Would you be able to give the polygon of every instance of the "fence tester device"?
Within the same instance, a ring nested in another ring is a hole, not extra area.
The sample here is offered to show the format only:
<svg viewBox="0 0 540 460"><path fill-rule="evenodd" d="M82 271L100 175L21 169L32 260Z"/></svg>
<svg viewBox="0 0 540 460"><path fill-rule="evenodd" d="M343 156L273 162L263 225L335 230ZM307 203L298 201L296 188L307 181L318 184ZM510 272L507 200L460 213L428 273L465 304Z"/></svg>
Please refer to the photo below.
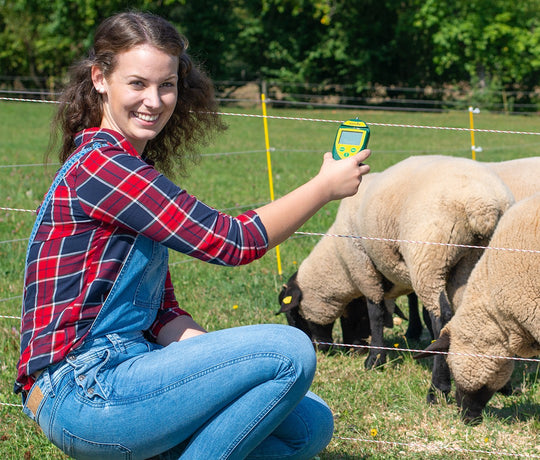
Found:
<svg viewBox="0 0 540 460"><path fill-rule="evenodd" d="M333 147L333 158L337 160L350 157L356 154L367 147L370 135L370 130L368 125L360 119L356 118L345 121L341 124L337 131Z"/></svg>

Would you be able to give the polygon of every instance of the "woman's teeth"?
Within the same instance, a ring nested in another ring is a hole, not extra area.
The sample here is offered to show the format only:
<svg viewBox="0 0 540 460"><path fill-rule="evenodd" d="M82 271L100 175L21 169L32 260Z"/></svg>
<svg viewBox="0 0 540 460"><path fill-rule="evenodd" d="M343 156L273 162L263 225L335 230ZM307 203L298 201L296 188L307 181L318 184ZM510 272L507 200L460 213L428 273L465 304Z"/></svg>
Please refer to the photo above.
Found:
<svg viewBox="0 0 540 460"><path fill-rule="evenodd" d="M158 119L158 115L149 115L136 112L135 111L135 116L140 119L144 121L151 122L155 121Z"/></svg>

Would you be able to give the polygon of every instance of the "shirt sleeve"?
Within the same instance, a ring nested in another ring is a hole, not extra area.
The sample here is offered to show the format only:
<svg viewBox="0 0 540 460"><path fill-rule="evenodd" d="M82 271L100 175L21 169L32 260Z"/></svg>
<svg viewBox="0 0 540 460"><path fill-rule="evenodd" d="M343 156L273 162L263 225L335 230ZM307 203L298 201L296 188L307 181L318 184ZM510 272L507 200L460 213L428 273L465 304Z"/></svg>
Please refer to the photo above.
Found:
<svg viewBox="0 0 540 460"><path fill-rule="evenodd" d="M160 331L163 326L177 317L185 315L192 316L188 313L180 308L174 293L174 289L169 271L167 271L166 282L165 280L164 298L161 306L158 311L156 319L147 332L151 339L156 340Z"/></svg>
<svg viewBox="0 0 540 460"><path fill-rule="evenodd" d="M76 191L82 210L90 217L106 224L123 226L159 242L172 249L211 263L223 265L240 265L248 263L264 255L268 246L267 233L258 215L252 210L235 217L229 216L206 205L179 187L141 159L114 147L107 147L102 150L96 150L87 156L77 169Z"/></svg>

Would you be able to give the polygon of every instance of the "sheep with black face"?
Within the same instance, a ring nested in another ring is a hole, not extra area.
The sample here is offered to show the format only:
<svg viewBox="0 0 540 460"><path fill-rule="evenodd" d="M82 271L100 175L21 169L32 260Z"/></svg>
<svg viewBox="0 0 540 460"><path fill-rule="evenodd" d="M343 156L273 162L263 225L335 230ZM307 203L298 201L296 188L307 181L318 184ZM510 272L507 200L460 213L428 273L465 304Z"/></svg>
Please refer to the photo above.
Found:
<svg viewBox="0 0 540 460"><path fill-rule="evenodd" d="M354 299L366 297L373 348L384 346L383 327L397 297L415 292L429 312L434 335L438 337L441 328L451 317L462 295L469 275L481 254L481 249L472 249L467 246L486 246L499 219L514 201L512 194L499 177L486 166L469 159L436 155L411 157L381 172L365 175L357 195L342 200L335 220L327 234L360 236L356 238L324 236L300 266L294 279L299 301L280 310L296 311L312 327L329 325L342 316L345 307ZM432 387L448 395L450 389L450 377L444 358L434 358ZM384 349L371 349L366 361L366 367L373 367L386 361ZM429 402L436 400L433 388L428 395Z"/></svg>
<svg viewBox="0 0 540 460"><path fill-rule="evenodd" d="M442 330L439 339L425 350L450 352L447 361L456 385L456 399L462 411L462 418L469 423L479 423L482 418L482 411L494 393L504 387L510 378L514 367L514 361L507 359L516 356L531 358L540 355L540 193L517 203L507 211L500 221L489 245L493 248L516 249L526 251L511 251L499 249L487 249L472 272L460 306L455 315ZM416 358L427 357L429 353L420 353Z"/></svg>

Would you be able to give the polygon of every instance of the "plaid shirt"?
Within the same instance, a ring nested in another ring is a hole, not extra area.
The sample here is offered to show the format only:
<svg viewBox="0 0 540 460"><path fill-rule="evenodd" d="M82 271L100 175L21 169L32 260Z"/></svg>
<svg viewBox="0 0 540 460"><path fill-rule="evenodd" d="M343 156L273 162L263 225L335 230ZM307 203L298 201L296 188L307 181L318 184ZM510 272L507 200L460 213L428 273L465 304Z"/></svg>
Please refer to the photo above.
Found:
<svg viewBox="0 0 540 460"><path fill-rule="evenodd" d="M79 133L75 139L77 147L92 141L107 141L107 146L90 152L72 166L54 193L29 252L23 300L21 330L21 353L14 391L28 390L33 383L32 373L60 361L84 339L114 283L136 237L140 233L172 249L211 263L225 265L241 265L261 257L267 250L267 235L258 215L251 210L235 218L223 214L207 206L177 186L144 161L127 141L114 131L92 128ZM155 339L162 326L176 317L187 313L178 307L170 276L167 272L164 300L154 323L147 333Z"/></svg>

